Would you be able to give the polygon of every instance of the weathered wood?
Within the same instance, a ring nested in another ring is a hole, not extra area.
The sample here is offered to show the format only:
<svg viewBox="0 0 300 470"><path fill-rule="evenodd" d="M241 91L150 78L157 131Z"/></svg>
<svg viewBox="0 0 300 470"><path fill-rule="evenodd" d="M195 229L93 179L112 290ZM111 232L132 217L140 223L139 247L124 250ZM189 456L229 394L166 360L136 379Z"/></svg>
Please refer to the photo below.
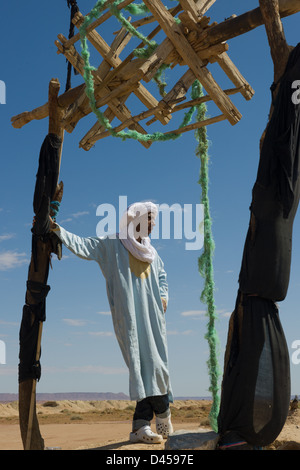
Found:
<svg viewBox="0 0 300 470"><path fill-rule="evenodd" d="M95 96L97 99L97 103L101 101L101 106L107 103L114 114L121 122L128 119L131 115L129 110L120 100L121 96L128 95L127 89L123 90L123 95L119 90L116 92L107 87L104 88L95 86ZM91 113L89 102L84 90L83 91L74 104L68 113L66 113L62 125L68 132L72 132L80 119ZM57 47L61 48L67 58L77 71L83 75L84 71L84 65L83 60L74 47L72 45L69 49L65 49L57 40ZM106 67L99 67L97 71L93 72L96 83L101 84L100 74L102 77L110 67L107 63ZM147 133L140 124L136 124L136 130L141 133L145 134ZM149 148L149 143L145 142L141 142L144 147ZM59 35L60 40L64 43L65 39L62 35ZM101 92L97 92L99 88Z"/></svg>
<svg viewBox="0 0 300 470"><path fill-rule="evenodd" d="M36 414L36 379L29 379L19 383L19 419L22 442L25 450L44 450L44 441L40 432L38 420ZM43 284L47 283L51 250L51 245L50 241L43 241L39 238L36 243L36 254L38 263L37 267L31 254L31 260L28 272L28 281L38 282ZM60 138L64 135L60 128L60 124L62 115L62 108L59 106L58 97L60 86L57 79L52 79L49 84L48 106L49 112L49 132L55 132ZM43 323L40 320L36 352L36 360L38 361L40 357L40 352ZM26 294L26 303L29 305L35 305L39 302L28 288ZM62 195L62 185L57 185L56 193ZM32 315L31 321L34 322L34 316Z"/></svg>
<svg viewBox="0 0 300 470"><path fill-rule="evenodd" d="M49 107L48 102L41 106L30 111L24 112L11 118L11 121L14 128L21 128L25 125L33 120L40 120L46 118L49 114ZM69 90L63 94L58 97L58 105L63 108L65 108L73 103L84 88L86 84L82 84L74 88Z"/></svg>
<svg viewBox="0 0 300 470"><path fill-rule="evenodd" d="M183 25L186 26L189 31L195 31L193 30L199 31L198 22L189 11L184 11L178 15L178 17ZM208 21L209 23L209 18L205 17Z"/></svg>
<svg viewBox="0 0 300 470"><path fill-rule="evenodd" d="M220 23L217 25L204 31L199 39L199 45L200 41L204 47L226 41L246 33L264 24L263 16L259 7L248 12ZM279 0L279 13L281 18L283 18L294 14L300 11L300 4L299 0Z"/></svg>
<svg viewBox="0 0 300 470"><path fill-rule="evenodd" d="M200 15L204 15L209 9L216 1L217 0L197 0L196 2L197 8L199 12Z"/></svg>
<svg viewBox="0 0 300 470"><path fill-rule="evenodd" d="M213 100L232 125L236 124L240 120L241 115L232 102L216 82L209 71L203 66L203 62L197 55L185 37L179 25L177 25L173 18L165 8L160 0L144 0L144 2L152 13L157 19L161 25L162 28L184 60L194 73Z"/></svg>
<svg viewBox="0 0 300 470"><path fill-rule="evenodd" d="M109 12L107 12L101 16L87 27L86 32L90 32L102 24L113 15L112 14L109 10ZM75 44L76 42L80 40L80 33L77 33L71 38L67 41L66 47L70 47L70 46ZM120 10L124 8L130 4L135 0L124 0L124 1L117 5L116 7ZM110 3L113 3L114 0L108 0L104 6L104 9L109 6Z"/></svg>
<svg viewBox="0 0 300 470"><path fill-rule="evenodd" d="M101 129L97 122L94 127L88 132L80 142L80 147L88 151L97 141L102 139L111 135L111 133L102 127ZM205 96L188 101L181 104L175 104L183 98L177 99L173 101L168 101L169 108L169 112L173 113L184 110L184 109L199 105L212 100L208 95ZM132 116L129 120L124 122L118 126L113 129L115 132L119 132L127 127L130 128L131 124L145 119L149 117L154 114L154 110L148 110L135 116ZM239 88L235 88L231 89L223 90L228 95L232 95L240 92L242 90ZM163 108L164 104L160 102L157 108Z"/></svg>
<svg viewBox="0 0 300 470"><path fill-rule="evenodd" d="M119 66L122 62L119 57L110 56L110 47L100 35L97 31L92 31L87 35L89 40L97 50L101 54L103 58L109 62L111 66L115 68ZM137 74L136 81L136 86L132 88L133 92L142 103L149 109L155 107L157 103L157 101L151 94L143 85L138 83L141 78L142 78L142 74ZM78 28L83 21L83 17L81 13L78 13L74 18L74 23ZM157 117L161 123L165 125L170 121L170 117L162 116L158 114ZM121 94L125 90L126 92L126 86L123 84L119 86ZM118 93L114 90L115 95L113 96L118 96Z"/></svg>
<svg viewBox="0 0 300 470"><path fill-rule="evenodd" d="M286 66L290 50L286 40L279 12L279 7L278 0L259 0L260 7L266 30L272 58L274 66L274 82L276 83L281 76L282 76Z"/></svg>
<svg viewBox="0 0 300 470"><path fill-rule="evenodd" d="M254 94L254 90L253 89L242 75L230 58L226 52L215 56L215 60L220 66L234 85L238 88L240 87L241 93L246 100L251 100Z"/></svg>
<svg viewBox="0 0 300 470"><path fill-rule="evenodd" d="M200 14L199 16L199 11L197 6L194 1L195 0L179 0L180 3L182 7L186 12L190 13L194 20L197 21L198 21Z"/></svg>
<svg viewBox="0 0 300 470"><path fill-rule="evenodd" d="M148 16L144 18L132 22L132 27L133 25L136 29L137 28L146 24L149 24L156 21L156 20L153 15L152 16ZM174 16L179 12L182 10L181 5L177 5L177 6L170 9L169 10L173 17Z"/></svg>

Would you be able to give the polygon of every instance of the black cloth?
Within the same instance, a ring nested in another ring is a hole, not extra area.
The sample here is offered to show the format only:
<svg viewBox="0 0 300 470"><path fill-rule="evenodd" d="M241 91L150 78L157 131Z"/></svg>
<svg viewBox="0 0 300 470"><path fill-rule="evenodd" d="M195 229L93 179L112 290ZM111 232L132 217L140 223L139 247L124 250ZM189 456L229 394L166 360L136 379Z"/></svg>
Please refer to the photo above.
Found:
<svg viewBox="0 0 300 470"><path fill-rule="evenodd" d="M254 446L265 446L274 441L282 429L288 413L290 398L290 371L288 350L275 301L282 301L286 296L289 284L292 248L292 235L294 218L298 207L300 194L299 162L300 154L300 105L292 101L293 82L300 78L300 43L291 52L283 77L281 77L272 115L266 131L261 151L257 176L252 193L250 222L245 242L239 280L239 290L234 311L231 318L226 351L218 425L221 443L229 444L228 439L244 440Z"/></svg>
<svg viewBox="0 0 300 470"><path fill-rule="evenodd" d="M268 125L261 151L257 178L252 191L251 214L248 232L245 243L239 281L239 288L243 293L256 294L262 297L276 301L282 301L286 296L289 283L291 262L293 225L300 198L299 164L300 154L300 105L292 102L292 83L300 77L300 43L291 52L283 78L281 78L272 116Z"/></svg>
<svg viewBox="0 0 300 470"><path fill-rule="evenodd" d="M272 443L278 436L286 420L289 408L290 396L290 370L288 349L276 305L273 301L239 293L237 298L236 307L232 315L231 320L226 353L223 379L220 410L218 419L219 433L222 439L226 442L226 432L232 431L243 440L255 446L266 446Z"/></svg>
<svg viewBox="0 0 300 470"><path fill-rule="evenodd" d="M39 380L41 375L40 354L38 358L36 356L37 346L39 327L39 323L46 320L46 316L45 311L46 303L45 299L50 289L50 286L37 282L27 281L27 289L38 303L34 304L24 304L22 318L19 335L20 348L19 351L19 383L28 379L34 379Z"/></svg>
<svg viewBox="0 0 300 470"><path fill-rule="evenodd" d="M39 162L33 200L33 208L35 215L35 223L32 230L33 234L40 236L44 236L50 232L49 224L50 204L55 194L59 172L59 161L60 149L62 141L56 134L48 134L45 138L40 149Z"/></svg>
<svg viewBox="0 0 300 470"><path fill-rule="evenodd" d="M50 246L54 246L51 238L49 218L50 212L50 204L54 196L57 185L59 170L59 153L61 145L61 139L54 134L48 134L45 138L40 149L39 162L33 200L33 207L35 215L35 222L32 229L32 261L36 272L44 270L35 277L41 277L40 281L32 281L28 277L25 304L23 309L19 335L19 383L28 379L39 379L41 375L41 368L39 358L37 358L37 346L39 327L40 322L46 321L46 297L50 289L47 282L49 267L49 259L40 266L37 257L37 246L38 240L42 243L49 242Z"/></svg>
<svg viewBox="0 0 300 470"><path fill-rule="evenodd" d="M166 395L147 397L141 401L137 402L133 419L133 421L141 420L145 420L150 422L153 418L155 413L157 415L165 413L169 408L169 398L167 393Z"/></svg>

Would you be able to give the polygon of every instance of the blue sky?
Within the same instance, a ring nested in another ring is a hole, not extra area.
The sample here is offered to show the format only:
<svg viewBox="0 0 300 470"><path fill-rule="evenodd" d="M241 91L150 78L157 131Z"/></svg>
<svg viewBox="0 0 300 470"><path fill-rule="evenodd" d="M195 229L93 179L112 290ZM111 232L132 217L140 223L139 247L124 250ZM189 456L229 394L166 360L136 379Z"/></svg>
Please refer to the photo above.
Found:
<svg viewBox="0 0 300 470"><path fill-rule="evenodd" d="M6 104L0 104L1 150L2 170L0 174L0 340L6 344L6 364L0 364L0 392L17 392L18 338L26 285L31 246L32 201L40 147L48 129L48 120L34 121L19 129L14 129L9 122L12 116L47 103L48 85L52 77L59 77L62 92L65 86L67 66L64 57L56 53L55 39L58 33L69 34L69 10L65 1L55 0L42 6L37 0L30 0L22 11L7 1L1 8L2 30L0 80L6 83ZM220 340L219 362L222 369L229 316L234 307L243 247L248 225L252 189L256 176L259 154L259 140L267 121L270 103L269 88L273 79L273 69L265 29L261 27L229 42L229 55L256 92L250 103L237 94L231 98L244 117L235 127L224 121L208 127L210 163L210 181L209 194L215 244L214 268L216 289L215 300L218 316L217 328ZM64 181L65 192L58 220L66 229L82 236L94 236L99 219L95 211L100 204L111 204L118 210L119 196L127 196L128 204L140 200L152 200L159 204L191 204L195 206L200 203L201 191L198 182L200 163L195 154L197 144L193 132L187 133L175 142L155 143L147 151L139 142L108 137L100 141L87 153L77 144L97 119L91 115L80 122L72 134L65 134L60 178ZM42 343L42 377L37 392L104 391L128 393L128 373L115 338L106 295L105 283L99 268L95 263L82 261L64 250L61 262L54 258L48 280L51 290L47 298L47 320L44 325ZM170 299L166 315L171 379L175 396L207 396L209 384L207 369L208 345L204 338L206 331L206 306L199 302L204 280L198 274L197 260L201 250L186 250L185 241L171 239L152 240L164 262L168 275ZM299 250L300 223L298 214L295 221L291 277L288 296L280 305L280 313L291 357L292 393L300 393L299 365L292 364L293 342L300 340L299 294L300 286ZM211 20L221 22L224 18L258 7L258 1L218 0L210 10ZM300 18L298 14L283 20L287 41L293 45L297 44ZM106 23L100 32L109 44L120 25L115 21ZM209 69L224 89L232 86L215 65ZM166 74L167 83L171 84L186 70L177 67ZM84 15L94 6L94 0L77 3ZM72 76L72 86L82 83L82 77ZM125 51L125 57L137 43L133 40ZM128 101L129 108L135 113L136 101ZM176 127L175 117L168 130ZM207 109L214 116L215 110L213 106ZM92 54L95 66L99 56ZM150 90L159 98L152 84Z"/></svg>

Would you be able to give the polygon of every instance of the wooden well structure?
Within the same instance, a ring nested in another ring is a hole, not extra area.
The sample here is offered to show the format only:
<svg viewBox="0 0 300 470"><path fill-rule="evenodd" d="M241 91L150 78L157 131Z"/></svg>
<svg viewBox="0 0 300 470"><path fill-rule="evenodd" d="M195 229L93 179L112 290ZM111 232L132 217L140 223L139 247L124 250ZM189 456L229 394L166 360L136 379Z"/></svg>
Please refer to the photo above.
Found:
<svg viewBox="0 0 300 470"><path fill-rule="evenodd" d="M98 19L87 27L87 43L99 53L100 59L98 67L93 73L96 104L112 125L115 131L133 129L142 134L150 134L156 130L154 125L157 121L169 129L164 134L178 134L227 119L232 126L241 119L241 114L232 101L230 96L240 92L247 101L252 98L254 91L229 57L228 52L229 46L224 38L228 33L228 26L234 26L234 16L221 24L221 34L217 34L217 23L211 22L207 12L216 0L180 0L179 4L168 10L161 0L144 0L145 5L149 8L149 14L131 23L136 30L153 23L153 29L146 39L152 40L162 30L166 36L148 58L135 57L134 51L130 51L124 60L119 59L121 52L129 47L132 36L124 26L116 33L110 46L101 35L101 27L112 15L111 10L104 11ZM58 97L58 103L65 111L61 127L71 134L80 120L92 112L86 92L86 85L84 83ZM173 114L200 103L213 100L219 111L214 117L179 128L174 128L171 124ZM178 66L185 70L175 84L164 96L155 96L146 87L162 66L174 67ZM58 54L63 54L80 75L84 75L84 60L75 46L80 39L79 31L69 40L61 33L55 42ZM80 141L79 146L88 151L97 141L111 134L97 119L93 126ZM40 107L12 118L13 127L19 128L33 119L40 119L48 116L48 103ZM209 68L210 63L216 63L225 73L232 83L232 88L224 89L214 78ZM187 99L187 94L196 78L200 81L205 92L204 96L196 100ZM133 93L141 103L143 111L135 116L126 105L127 100ZM78 29L83 23L84 17L79 11L72 20ZM134 0L125 0L116 7L121 11ZM147 149L151 144L151 140L141 142ZM240 35L240 25L236 22L235 31ZM108 0L105 4L108 8L113 0ZM142 43L135 50L146 45Z"/></svg>

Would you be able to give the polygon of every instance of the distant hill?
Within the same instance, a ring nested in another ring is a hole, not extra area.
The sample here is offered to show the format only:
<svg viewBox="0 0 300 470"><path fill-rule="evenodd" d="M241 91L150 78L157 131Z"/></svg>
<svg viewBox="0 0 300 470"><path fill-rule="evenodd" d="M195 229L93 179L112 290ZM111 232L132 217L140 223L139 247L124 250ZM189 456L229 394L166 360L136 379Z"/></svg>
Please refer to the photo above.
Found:
<svg viewBox="0 0 300 470"><path fill-rule="evenodd" d="M130 397L125 394L121 392L120 393L104 392L99 393L93 392L61 392L59 393L37 393L37 402L52 401L72 400L89 401L119 400L130 400ZM9 402L18 401L18 394L8 393L0 393L0 403L5 403ZM199 400L206 399L210 401L211 397L175 397L175 400Z"/></svg>
<svg viewBox="0 0 300 470"><path fill-rule="evenodd" d="M110 400L131 400L128 396L123 393L101 392L103 393L85 392L72 392L66 393L60 392L62 393L37 393L37 397L36 399L38 402L43 401L51 401L72 400L76 400L87 401L91 400L95 401ZM18 394L4 393L0 393L0 402L12 402L18 400Z"/></svg>

